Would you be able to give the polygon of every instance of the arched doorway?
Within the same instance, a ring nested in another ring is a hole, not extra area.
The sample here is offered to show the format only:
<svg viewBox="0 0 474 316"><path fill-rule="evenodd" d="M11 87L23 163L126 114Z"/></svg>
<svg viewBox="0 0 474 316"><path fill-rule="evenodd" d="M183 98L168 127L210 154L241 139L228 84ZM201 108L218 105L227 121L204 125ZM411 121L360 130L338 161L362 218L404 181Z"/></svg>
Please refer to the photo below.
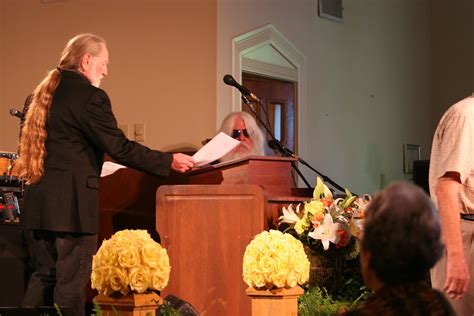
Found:
<svg viewBox="0 0 474 316"><path fill-rule="evenodd" d="M280 133L289 149L293 150L301 155L305 155L305 123L303 119L306 111L305 81L306 67L306 59L273 25L269 24L260 28L237 37L233 39L233 75L236 80L250 86L265 95L265 108L271 115L274 123L279 114L281 122L286 122L281 124ZM288 108L289 99L282 98L280 94L271 94L271 84L290 84L293 88L293 92L291 109ZM232 108L235 112L243 109L238 91L233 91Z"/></svg>
<svg viewBox="0 0 474 316"><path fill-rule="evenodd" d="M266 124L275 138L283 144L287 148L294 152L297 152L297 114L298 112L296 99L297 87L297 83L291 81L266 77L264 76L247 73L243 72L242 77L243 85L259 97L260 102L254 102L254 108L258 115ZM253 112L246 106L242 105L242 110L249 112ZM267 135L267 140L271 141L271 137Z"/></svg>

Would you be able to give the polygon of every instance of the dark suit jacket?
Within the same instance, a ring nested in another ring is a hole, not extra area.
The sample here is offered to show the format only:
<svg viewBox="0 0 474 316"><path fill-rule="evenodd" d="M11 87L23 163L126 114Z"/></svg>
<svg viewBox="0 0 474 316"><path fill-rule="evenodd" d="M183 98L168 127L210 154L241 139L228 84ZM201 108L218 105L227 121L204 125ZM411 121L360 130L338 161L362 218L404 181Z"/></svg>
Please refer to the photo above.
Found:
<svg viewBox="0 0 474 316"><path fill-rule="evenodd" d="M172 160L172 154L155 151L135 142L128 140L119 128L112 112L109 98L104 91L91 85L87 79L78 73L62 70L61 80L54 94L46 126L47 138L45 143L47 154L44 164L45 172L39 183L25 187L24 203L26 228L66 232L76 232L96 234L98 229L99 187L99 178L105 153L121 164L155 175L165 176L169 174Z"/></svg>

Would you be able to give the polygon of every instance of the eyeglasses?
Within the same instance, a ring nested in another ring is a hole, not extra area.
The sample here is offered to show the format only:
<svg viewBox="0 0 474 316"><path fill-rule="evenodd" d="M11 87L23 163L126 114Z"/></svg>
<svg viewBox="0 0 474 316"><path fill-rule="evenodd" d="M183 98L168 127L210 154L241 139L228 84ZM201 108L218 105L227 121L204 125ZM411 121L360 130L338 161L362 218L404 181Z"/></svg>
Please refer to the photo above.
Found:
<svg viewBox="0 0 474 316"><path fill-rule="evenodd" d="M235 139L239 137L239 136L243 134L245 137L249 138L250 136L247 130L248 129L234 129L232 132L231 137Z"/></svg>

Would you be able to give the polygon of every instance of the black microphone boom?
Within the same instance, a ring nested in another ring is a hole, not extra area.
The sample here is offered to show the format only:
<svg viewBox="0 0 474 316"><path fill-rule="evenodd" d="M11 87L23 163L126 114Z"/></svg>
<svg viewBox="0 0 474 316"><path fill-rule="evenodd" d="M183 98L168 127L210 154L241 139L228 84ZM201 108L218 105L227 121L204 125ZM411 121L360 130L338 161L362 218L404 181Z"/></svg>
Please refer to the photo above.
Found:
<svg viewBox="0 0 474 316"><path fill-rule="evenodd" d="M249 90L244 86L243 86L236 82L234 78L229 74L226 74L223 78L224 83L228 85L233 86L239 90L244 96L248 96L250 97L254 100L258 102L260 101L258 97L255 95Z"/></svg>
<svg viewBox="0 0 474 316"><path fill-rule="evenodd" d="M225 84L233 86L238 89L241 93L243 102L248 106L254 115L256 119L260 122L265 129L268 134L271 138L268 142L269 147L278 151L283 155L287 157L295 158L299 162L300 162L322 177L324 182L330 183L333 187L341 191L341 192L345 192L345 189L333 181L328 177L321 173L310 165L300 157L296 155L289 149L284 146L280 141L276 139L272 132L269 128L270 124L268 121L268 114L267 117L268 127L265 123L260 117L253 107L249 101L247 97L249 97L256 101L262 106L262 110L266 109L264 108L260 102L258 98L245 87L236 82L234 78L230 74L226 74L223 78ZM308 187L311 188L311 186L305 178L294 162L292 162L292 166Z"/></svg>
<svg viewBox="0 0 474 316"><path fill-rule="evenodd" d="M14 108L11 108L9 112L11 114L9 115L15 116L21 119L25 118L24 117L24 113Z"/></svg>

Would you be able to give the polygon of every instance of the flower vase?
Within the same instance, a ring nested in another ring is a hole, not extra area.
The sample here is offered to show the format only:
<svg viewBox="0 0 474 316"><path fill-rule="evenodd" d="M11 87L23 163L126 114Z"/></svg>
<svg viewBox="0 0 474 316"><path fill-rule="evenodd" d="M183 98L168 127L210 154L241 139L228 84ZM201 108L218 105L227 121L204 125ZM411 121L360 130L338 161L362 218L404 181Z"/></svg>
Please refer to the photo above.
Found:
<svg viewBox="0 0 474 316"><path fill-rule="evenodd" d="M251 310L253 316L264 316L293 315L298 316L298 297L302 295L304 290L299 286L287 289L285 288L259 290L252 287L246 288L246 293L251 299Z"/></svg>
<svg viewBox="0 0 474 316"><path fill-rule="evenodd" d="M101 294L98 295L94 298L94 302L100 310L100 315L105 316L113 316L117 315L126 316L136 316L155 315L156 311L163 301L159 295L154 292L142 293L130 293L126 295L122 295L117 292L109 296Z"/></svg>
<svg viewBox="0 0 474 316"><path fill-rule="evenodd" d="M321 288L325 288L329 294L332 294L342 286L343 276L343 263L344 259L343 255L336 253L332 251L327 253L322 254L305 245L304 248L310 262L310 273L308 283L309 287L313 287L317 286Z"/></svg>

